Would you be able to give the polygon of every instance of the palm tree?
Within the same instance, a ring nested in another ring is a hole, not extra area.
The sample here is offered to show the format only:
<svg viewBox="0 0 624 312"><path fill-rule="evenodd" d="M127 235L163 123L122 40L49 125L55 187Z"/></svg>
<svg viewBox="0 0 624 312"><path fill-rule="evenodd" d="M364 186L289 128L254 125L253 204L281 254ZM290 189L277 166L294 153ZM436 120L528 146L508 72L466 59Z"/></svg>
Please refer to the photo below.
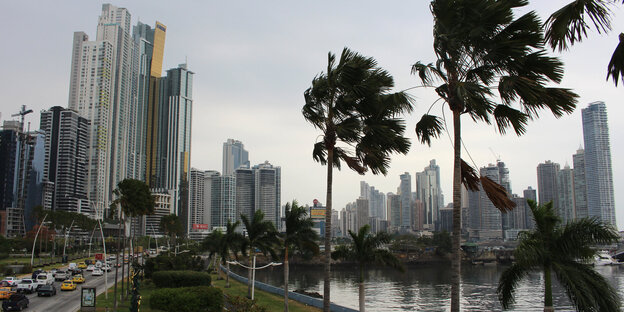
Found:
<svg viewBox="0 0 624 312"><path fill-rule="evenodd" d="M544 311L554 311L552 296L552 285L551 276L553 272L578 311L619 311L620 299L616 291L603 276L594 270L591 264L596 253L592 246L616 243L619 237L615 229L599 221L595 218L583 218L561 225L561 221L553 208L552 202L539 206L534 201L528 200L535 222L535 230L519 234L519 243L514 253L515 263L502 273L497 291L500 301L506 310L514 301L514 291L520 281L531 271L542 271L544 275L544 287L545 291L544 306Z"/></svg>
<svg viewBox="0 0 624 312"><path fill-rule="evenodd" d="M435 64L426 64L419 62L413 65L412 72L418 75L424 86L434 87L441 100L446 103L452 113L454 162L453 175L453 233L451 300L451 311L459 311L461 207L461 182L474 191L480 183L494 204L503 211L512 209L514 205L503 188L486 177L478 178L475 170L461 160L461 115L468 115L474 122L496 123L499 132L503 134L511 127L518 136L525 132L528 121L538 117L541 110L548 109L557 117L574 110L578 96L569 89L547 87L551 82L559 83L563 76L563 64L555 58L546 56L541 24L535 12L529 12L518 18L514 18L513 9L527 5L525 0L500 1L496 0L435 0L430 3L434 21L434 51L438 59ZM432 139L440 136L444 128L442 119L427 112L416 125L416 132L420 142L430 144ZM513 104L519 104L519 108L514 108Z"/></svg>
<svg viewBox="0 0 624 312"><path fill-rule="evenodd" d="M223 241L223 232L219 229L214 229L202 242L202 249L209 252L209 257L213 262L214 272L219 273L219 266L217 265L220 254L221 249L221 245Z"/></svg>
<svg viewBox="0 0 624 312"><path fill-rule="evenodd" d="M288 312L289 308L288 303L289 255L289 251L294 253L295 250L308 251L318 255L319 247L316 241L318 240L318 234L312 229L313 223L311 219L307 217L307 209L298 205L297 201L293 199L292 204L287 203L285 207L285 219L286 231L282 235L284 247L284 311Z"/></svg>
<svg viewBox="0 0 624 312"><path fill-rule="evenodd" d="M256 253L256 249L260 250L264 255L270 254L273 259L277 258L275 250L279 243L278 234L272 222L264 219L264 213L260 210L257 209L250 220L246 215L241 214L241 218L248 234L245 238L243 246L249 250L249 266L252 267L252 260ZM251 298L251 291L252 269L248 269L248 297Z"/></svg>
<svg viewBox="0 0 624 312"><path fill-rule="evenodd" d="M357 234L349 230L348 232L352 239L351 245L341 245L337 247L335 251L331 253L332 259L343 259L349 261L353 261L357 262L359 271L359 312L365 312L364 274L365 266L372 264L391 266L399 270L404 271L404 269L400 262L389 250L380 248L385 244L388 244L391 240L388 232L380 232L376 234L370 233L370 227L368 224L361 227Z"/></svg>
<svg viewBox="0 0 624 312"><path fill-rule="evenodd" d="M620 0L591 0L577 1L575 0L553 13L546 21L546 31L545 38L552 49L561 51L567 49L587 36L587 31L591 30L591 25L600 33L608 33L611 29L611 16L612 12L610 7ZM624 33L619 34L619 43L615 49L607 69L608 70L607 79L612 78L616 86L620 78L624 79ZM586 19L592 20L590 24Z"/></svg>
<svg viewBox="0 0 624 312"><path fill-rule="evenodd" d="M236 228L240 225L240 220L233 223L228 219L226 226L226 231L223 235L221 244L220 245L220 252L222 263L226 263L226 283L225 287L228 288L230 287L229 278L229 264L230 254L232 251L237 259L238 250L244 251L243 245L245 238L241 233L236 232Z"/></svg>
<svg viewBox="0 0 624 312"><path fill-rule="evenodd" d="M181 222L178 216L174 214L170 214L162 217L161 218L159 226L160 226L161 230L167 234L172 242L173 242L174 250L176 249L176 240L177 236L181 235L183 231L183 227Z"/></svg>
<svg viewBox="0 0 624 312"><path fill-rule="evenodd" d="M342 162L362 175L369 169L375 174L386 174L392 153L407 153L411 144L403 135L405 128L404 121L396 116L411 111L411 100L405 92L388 93L394 85L393 79L386 71L378 67L374 59L360 55L345 48L338 63L334 54L329 53L327 71L315 77L310 88L304 92L305 104L302 110L305 119L321 131L322 140L314 144L313 159L327 166L327 178L325 238L324 295L323 310L328 312L330 307L331 227L333 167L340 169Z"/></svg>

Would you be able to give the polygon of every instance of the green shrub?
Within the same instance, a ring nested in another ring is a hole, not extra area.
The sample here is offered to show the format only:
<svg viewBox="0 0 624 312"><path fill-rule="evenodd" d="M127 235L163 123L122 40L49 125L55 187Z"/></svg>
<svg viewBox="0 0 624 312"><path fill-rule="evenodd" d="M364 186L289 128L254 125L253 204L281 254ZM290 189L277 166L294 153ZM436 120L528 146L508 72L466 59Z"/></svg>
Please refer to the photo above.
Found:
<svg viewBox="0 0 624 312"><path fill-rule="evenodd" d="M251 300L247 298L238 296L229 296L226 298L227 304L231 311L244 312L266 312L268 311L266 307L257 305L255 300Z"/></svg>
<svg viewBox="0 0 624 312"><path fill-rule="evenodd" d="M218 288L207 286L201 286L197 287L169 288L156 289L150 296L150 308L170 312L219 312L223 311L224 300L222 291Z"/></svg>
<svg viewBox="0 0 624 312"><path fill-rule="evenodd" d="M159 271L183 270L202 271L204 268L204 262L201 257L184 253L185 254L180 254L174 257L166 254L161 254L154 258L150 258L145 262L144 273L147 278L151 278L153 273Z"/></svg>
<svg viewBox="0 0 624 312"><path fill-rule="evenodd" d="M196 286L211 286L211 278L209 273L205 272L190 271L186 270L187 271L160 271L152 273L152 280L157 288L174 288Z"/></svg>

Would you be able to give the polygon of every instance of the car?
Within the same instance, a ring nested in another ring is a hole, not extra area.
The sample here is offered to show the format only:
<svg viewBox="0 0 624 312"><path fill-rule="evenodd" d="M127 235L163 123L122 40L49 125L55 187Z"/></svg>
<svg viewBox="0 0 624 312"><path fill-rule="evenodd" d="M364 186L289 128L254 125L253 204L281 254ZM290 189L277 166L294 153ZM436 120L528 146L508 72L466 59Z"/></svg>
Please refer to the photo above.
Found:
<svg viewBox="0 0 624 312"><path fill-rule="evenodd" d="M72 270L72 275L75 275L82 274L83 270L79 268L77 268L77 267Z"/></svg>
<svg viewBox="0 0 624 312"><path fill-rule="evenodd" d="M37 296L52 296L56 295L56 288L52 285L43 285L42 287L41 285L37 291Z"/></svg>
<svg viewBox="0 0 624 312"><path fill-rule="evenodd" d="M91 264L92 265L87 266L86 271L93 271L95 268L95 266Z"/></svg>
<svg viewBox="0 0 624 312"><path fill-rule="evenodd" d="M0 299L9 299L11 295L18 293L15 291L10 287L3 287L1 288L0 289Z"/></svg>
<svg viewBox="0 0 624 312"><path fill-rule="evenodd" d="M102 276L104 273L102 269L97 268L93 270L92 275L93 276Z"/></svg>
<svg viewBox="0 0 624 312"><path fill-rule="evenodd" d="M87 266L93 264L93 260L89 259L86 259L84 262Z"/></svg>
<svg viewBox="0 0 624 312"><path fill-rule="evenodd" d="M33 293L37 286L37 282L31 279L23 279L18 283L17 287L17 291L20 292L24 292Z"/></svg>
<svg viewBox="0 0 624 312"><path fill-rule="evenodd" d="M40 273L45 273L45 271L41 270L37 269L39 270L35 270L32 274L31 278L34 280L35 280Z"/></svg>
<svg viewBox="0 0 624 312"><path fill-rule="evenodd" d="M71 281L74 283L83 283L85 282L85 278L80 274L73 276Z"/></svg>
<svg viewBox="0 0 624 312"><path fill-rule="evenodd" d="M77 285L70 280L65 280L67 281L62 282L61 286L61 290L63 291L67 290L71 291L76 289L77 287Z"/></svg>
<svg viewBox="0 0 624 312"><path fill-rule="evenodd" d="M87 264L85 262L82 262L78 263L77 267L81 269L85 269L87 268Z"/></svg>
<svg viewBox="0 0 624 312"><path fill-rule="evenodd" d="M2 304L3 311L20 311L28 307L29 301L29 300L25 295L21 294L15 294L11 296L10 296L8 300L5 300Z"/></svg>
<svg viewBox="0 0 624 312"><path fill-rule="evenodd" d="M56 274L55 275L55 280L58 281L63 281L69 278L71 273L68 272L63 270L57 270Z"/></svg>
<svg viewBox="0 0 624 312"><path fill-rule="evenodd" d="M7 282L9 286L13 287L18 285L17 284L22 280L20 280L15 277L6 277L1 281L3 282Z"/></svg>
<svg viewBox="0 0 624 312"><path fill-rule="evenodd" d="M75 263L69 263L68 268L69 271L73 271L76 267L77 269L77 264Z"/></svg>
<svg viewBox="0 0 624 312"><path fill-rule="evenodd" d="M41 273L37 276L36 281L37 284L36 289L44 285L49 285L53 284L54 280L54 279L50 273Z"/></svg>

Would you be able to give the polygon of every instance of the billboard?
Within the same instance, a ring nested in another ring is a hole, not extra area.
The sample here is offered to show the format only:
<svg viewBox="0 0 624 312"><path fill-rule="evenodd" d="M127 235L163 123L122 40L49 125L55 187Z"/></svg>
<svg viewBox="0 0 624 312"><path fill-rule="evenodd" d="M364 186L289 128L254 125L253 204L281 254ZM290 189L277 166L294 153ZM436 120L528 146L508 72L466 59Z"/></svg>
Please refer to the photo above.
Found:
<svg viewBox="0 0 624 312"><path fill-rule="evenodd" d="M315 219L325 219L325 208L311 208L310 211L310 218Z"/></svg>
<svg viewBox="0 0 624 312"><path fill-rule="evenodd" d="M95 256L95 260L100 260L100 261L104 260L104 254L102 253L96 253Z"/></svg>
<svg viewBox="0 0 624 312"><path fill-rule="evenodd" d="M208 224L193 224L192 227L193 230L208 230Z"/></svg>

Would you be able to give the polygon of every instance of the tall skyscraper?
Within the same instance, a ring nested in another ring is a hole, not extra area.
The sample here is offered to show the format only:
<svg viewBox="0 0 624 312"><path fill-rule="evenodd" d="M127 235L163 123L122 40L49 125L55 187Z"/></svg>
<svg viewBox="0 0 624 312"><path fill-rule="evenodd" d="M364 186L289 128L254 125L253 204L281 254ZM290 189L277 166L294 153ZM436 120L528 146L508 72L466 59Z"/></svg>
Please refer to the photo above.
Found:
<svg viewBox="0 0 624 312"><path fill-rule="evenodd" d="M538 188L539 204L543 205L551 201L553 202L553 208L557 211L559 208L559 198L558 193L559 189L557 176L560 169L560 165L549 160L544 163L540 163L537 168Z"/></svg>
<svg viewBox="0 0 624 312"><path fill-rule="evenodd" d="M281 222L280 210L281 204L281 168L278 166L274 166L267 161L263 163L252 167L254 174L254 212L259 210L263 211L265 219L274 223L275 227L279 229Z"/></svg>
<svg viewBox="0 0 624 312"><path fill-rule="evenodd" d="M574 182L574 172L567 163L562 170L559 171L557 176L558 192L559 199L558 200L559 206L557 210L559 215L564 223L573 221L576 217L575 205Z"/></svg>
<svg viewBox="0 0 624 312"><path fill-rule="evenodd" d="M527 229L534 229L535 227L535 223L533 215L527 202L526 206L525 220L525 224ZM529 186L526 190L523 191L523 194L525 201L531 200L537 202L537 197L536 190Z"/></svg>
<svg viewBox="0 0 624 312"><path fill-rule="evenodd" d="M224 176L233 175L235 170L241 167L249 168L250 164L248 156L248 152L244 149L244 145L241 141L230 139L223 143L223 160L222 164L223 168L222 172Z"/></svg>
<svg viewBox="0 0 624 312"><path fill-rule="evenodd" d="M100 216L103 211L94 211L87 197L88 154L89 130L89 120L80 116L77 112L57 106L41 113L40 128L45 134L45 150L44 181L50 185L51 194L47 195L51 198L49 205L43 205L46 209L96 214Z"/></svg>
<svg viewBox="0 0 624 312"><path fill-rule="evenodd" d="M369 202L366 198L360 198L356 200L356 227L355 232L359 231L359 229L369 223Z"/></svg>
<svg viewBox="0 0 624 312"><path fill-rule="evenodd" d="M439 230L440 210L443 206L443 200L440 182L440 169L435 160L431 160L429 166L425 167L423 171L416 174L416 198L423 203L424 213L424 219L423 223L425 228L431 230Z"/></svg>
<svg viewBox="0 0 624 312"><path fill-rule="evenodd" d="M489 199L484 191L480 189L479 194L481 225L479 235L480 239L490 239L503 238L502 227L502 214L493 204ZM502 184L501 175L501 169L498 165L492 165L492 164L487 167L480 168L480 175L488 177L497 183Z"/></svg>
<svg viewBox="0 0 624 312"><path fill-rule="evenodd" d="M254 170L247 168L239 168L234 171L234 175L236 179L236 214L237 220L241 220L241 215L245 215L249 219L251 219L254 213L255 205L255 186Z"/></svg>
<svg viewBox="0 0 624 312"><path fill-rule="evenodd" d="M235 177L231 176L219 176L218 173L212 177L212 182L211 225L213 229L218 228L222 229L226 227L228 220L232 222L236 222L236 184Z"/></svg>
<svg viewBox="0 0 624 312"><path fill-rule="evenodd" d="M604 102L591 102L582 112L583 131L585 152L585 169L588 207L588 215L598 217L604 222L616 227L613 181L609 133L606 106Z"/></svg>
<svg viewBox="0 0 624 312"><path fill-rule="evenodd" d="M369 216L377 218L380 220L386 220L386 203L385 194L381 192L374 187L369 185L364 181L360 181L360 197L369 200Z"/></svg>
<svg viewBox="0 0 624 312"><path fill-rule="evenodd" d="M575 201L574 200L576 216L578 218L583 218L588 217L587 196L586 182L585 165L585 161L584 150L580 147L573 156L574 187L574 191Z"/></svg>
<svg viewBox="0 0 624 312"><path fill-rule="evenodd" d="M205 196L204 192L206 191L205 184L206 179L205 172L191 167L190 178L189 207L189 211L190 227L191 231L200 230L208 230L209 218L209 214L206 213L205 208Z"/></svg>
<svg viewBox="0 0 624 312"><path fill-rule="evenodd" d="M411 230L412 214L412 206L411 175L407 172L403 173L405 174L400 175L400 187L399 185L401 208L401 221L400 226L402 230Z"/></svg>
<svg viewBox="0 0 624 312"><path fill-rule="evenodd" d="M391 227L395 229L401 227L401 199L400 195L396 195L392 193L387 194L388 219Z"/></svg>

